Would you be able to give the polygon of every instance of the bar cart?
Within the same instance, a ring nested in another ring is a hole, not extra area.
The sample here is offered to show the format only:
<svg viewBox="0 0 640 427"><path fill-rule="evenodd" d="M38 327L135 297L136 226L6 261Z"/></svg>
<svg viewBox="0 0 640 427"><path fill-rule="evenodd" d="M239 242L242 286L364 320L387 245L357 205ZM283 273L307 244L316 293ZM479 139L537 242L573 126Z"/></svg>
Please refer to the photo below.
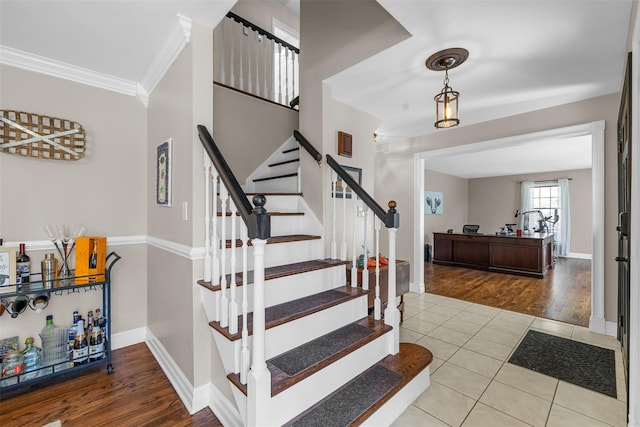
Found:
<svg viewBox="0 0 640 427"><path fill-rule="evenodd" d="M0 296L5 301L14 301L18 298L32 298L45 294L49 299L53 296L60 297L82 291L102 291L103 314L105 318L103 342L104 348L102 356L95 360L89 360L84 364L74 366L73 359L70 359L68 349L63 356L48 354L42 349L42 367L26 372L19 372L14 375L0 376L0 399L11 397L27 389L32 385L46 381L59 376L86 369L104 363L109 374L113 372L111 348L111 276L112 268L121 258L118 254L112 252L107 255L105 272L97 277L93 276L74 276L54 279L51 283L33 279L38 278L39 274L34 274L29 283L16 285L15 291L11 293L5 293ZM68 339L68 328L57 328L66 331L67 335L64 339L65 347Z"/></svg>

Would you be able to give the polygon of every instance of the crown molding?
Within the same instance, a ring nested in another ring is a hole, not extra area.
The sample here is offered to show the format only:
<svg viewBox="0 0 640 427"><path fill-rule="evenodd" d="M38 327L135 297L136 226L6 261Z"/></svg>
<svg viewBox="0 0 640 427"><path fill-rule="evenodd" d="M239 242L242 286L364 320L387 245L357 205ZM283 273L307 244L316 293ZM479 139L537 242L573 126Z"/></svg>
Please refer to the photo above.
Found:
<svg viewBox="0 0 640 427"><path fill-rule="evenodd" d="M192 20L181 15L177 15L177 21L159 52L153 58L140 82L135 82L51 59L15 49L0 45L0 64L7 65L59 78L68 80L127 95L137 97L147 108L150 95L190 40L191 34Z"/></svg>
<svg viewBox="0 0 640 427"><path fill-rule="evenodd" d="M149 96L181 53L190 40L192 24L192 20L179 14L177 16L177 22L172 29L159 52L155 55L141 80L138 97L147 107Z"/></svg>
<svg viewBox="0 0 640 427"><path fill-rule="evenodd" d="M116 92L131 96L137 96L137 83L135 82L58 61L15 49L6 46L0 45L0 63L6 65L31 71L92 86L99 88Z"/></svg>

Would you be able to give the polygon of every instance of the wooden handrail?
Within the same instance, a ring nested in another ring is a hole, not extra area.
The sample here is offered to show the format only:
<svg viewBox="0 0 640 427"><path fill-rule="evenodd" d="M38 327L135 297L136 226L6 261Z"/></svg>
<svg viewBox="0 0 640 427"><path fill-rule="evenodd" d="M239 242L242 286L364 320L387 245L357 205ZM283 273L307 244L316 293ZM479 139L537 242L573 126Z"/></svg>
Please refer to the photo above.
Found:
<svg viewBox="0 0 640 427"><path fill-rule="evenodd" d="M293 135L295 139L299 142L318 164L320 165L322 160L322 155L298 130L294 130Z"/></svg>
<svg viewBox="0 0 640 427"><path fill-rule="evenodd" d="M388 202L389 210L385 212L385 210L353 179L354 178L341 167L334 158L327 154L326 156L328 165L332 168L343 181L361 199L384 224L386 228L399 228L399 214L396 210L396 202L392 200Z"/></svg>
<svg viewBox="0 0 640 427"><path fill-rule="evenodd" d="M249 238L256 238L264 240L270 237L270 219L264 206L267 200L264 195L258 195L254 196L253 201L256 208L254 209L223 156L206 127L202 125L198 125L197 127L200 140L209 156L236 207L247 227Z"/></svg>
<svg viewBox="0 0 640 427"><path fill-rule="evenodd" d="M250 28L261 35L285 47L290 50L294 51L297 54L301 53L299 49L258 26L243 18L237 15L232 12L228 12L226 16L245 26Z"/></svg>

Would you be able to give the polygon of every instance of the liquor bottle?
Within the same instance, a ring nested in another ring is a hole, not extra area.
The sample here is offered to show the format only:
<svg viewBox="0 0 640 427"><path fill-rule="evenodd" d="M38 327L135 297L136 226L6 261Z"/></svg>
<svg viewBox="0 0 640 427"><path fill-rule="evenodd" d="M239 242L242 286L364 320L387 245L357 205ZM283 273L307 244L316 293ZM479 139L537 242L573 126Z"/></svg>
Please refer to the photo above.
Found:
<svg viewBox="0 0 640 427"><path fill-rule="evenodd" d="M78 320L76 339L74 343L73 358L74 366L77 366L85 364L88 362L88 351L89 351L87 339L85 333L83 320Z"/></svg>
<svg viewBox="0 0 640 427"><path fill-rule="evenodd" d="M25 244L20 242L19 247L19 253L16 259L16 266L17 270L16 281L18 284L23 283L28 283L30 278L30 258L25 252Z"/></svg>
<svg viewBox="0 0 640 427"><path fill-rule="evenodd" d="M97 256L98 246L97 248L98 243L97 239L93 239L92 242L93 242L91 252L90 252L88 265L89 269L96 269L97 267Z"/></svg>
<svg viewBox="0 0 640 427"><path fill-rule="evenodd" d="M102 336L99 325L92 328L91 337L89 343L89 361L95 361L101 359L104 355L104 345L102 340Z"/></svg>
<svg viewBox="0 0 640 427"><path fill-rule="evenodd" d="M25 341L25 349L22 351L24 367L24 371L25 373L23 377L25 379L31 379L40 376L40 369L42 366L41 354L41 350L34 346L34 341L33 337L28 337Z"/></svg>
<svg viewBox="0 0 640 427"><path fill-rule="evenodd" d="M93 311L89 310L87 314L87 319L86 336L90 337L91 333L94 323L94 318Z"/></svg>

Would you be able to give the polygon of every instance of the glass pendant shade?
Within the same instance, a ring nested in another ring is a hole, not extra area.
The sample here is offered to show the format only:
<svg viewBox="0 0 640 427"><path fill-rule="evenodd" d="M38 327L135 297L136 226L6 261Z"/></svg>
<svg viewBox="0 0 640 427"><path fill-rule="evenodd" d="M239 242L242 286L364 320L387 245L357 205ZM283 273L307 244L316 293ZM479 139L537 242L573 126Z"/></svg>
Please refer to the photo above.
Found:
<svg viewBox="0 0 640 427"><path fill-rule="evenodd" d="M460 122L458 116L458 106L459 92L453 90L447 83L448 77L445 81L445 85L439 94L434 97L436 104L436 117L435 128L448 128L457 126Z"/></svg>

